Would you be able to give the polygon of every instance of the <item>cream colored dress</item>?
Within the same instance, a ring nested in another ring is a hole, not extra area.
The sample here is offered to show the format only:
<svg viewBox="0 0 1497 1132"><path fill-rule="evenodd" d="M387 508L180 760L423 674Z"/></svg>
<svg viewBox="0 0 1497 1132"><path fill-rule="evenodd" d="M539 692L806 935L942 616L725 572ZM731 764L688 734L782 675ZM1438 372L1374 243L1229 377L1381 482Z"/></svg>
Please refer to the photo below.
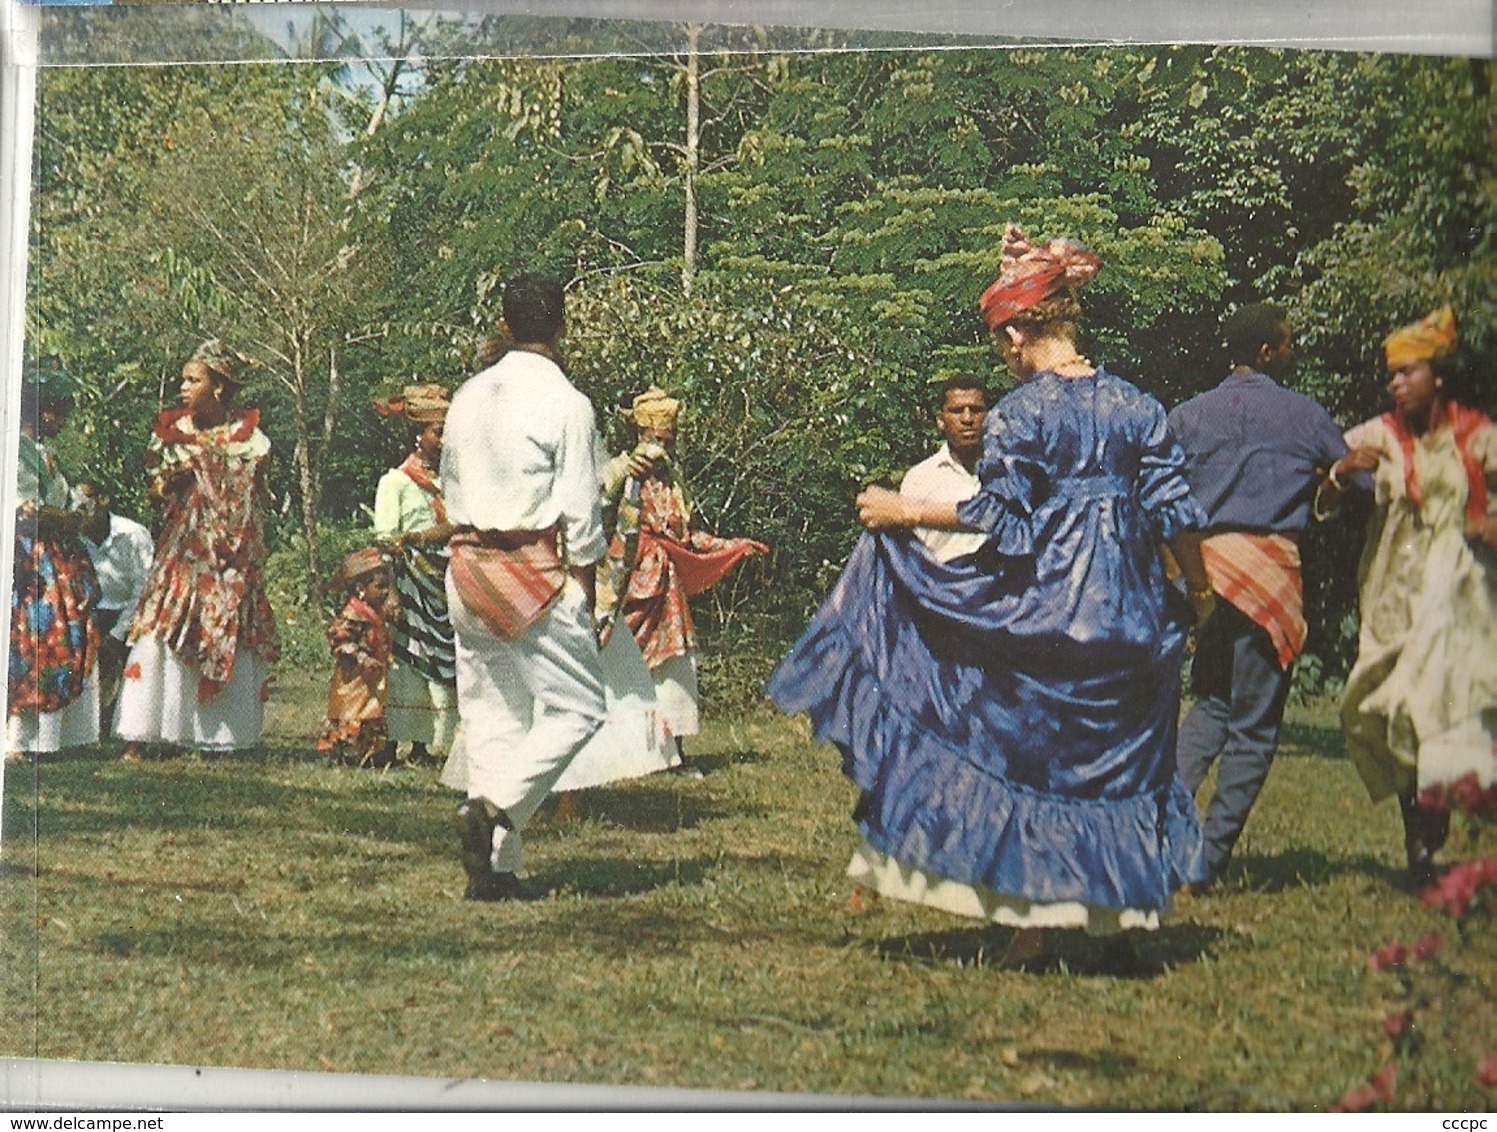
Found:
<svg viewBox="0 0 1497 1132"><path fill-rule="evenodd" d="M1348 446L1376 449L1380 460L1374 476L1376 505L1359 568L1360 625L1357 660L1347 682L1341 712L1350 754L1373 799L1455 781L1473 770L1485 787L1497 776L1497 550L1469 542L1464 536L1469 483L1449 427L1414 442L1415 474L1426 499L1417 507L1407 497L1404 455L1390 427L1380 417L1357 426L1345 434ZM1486 475L1489 514L1497 512L1497 428L1487 421L1474 430L1467 447Z"/></svg>

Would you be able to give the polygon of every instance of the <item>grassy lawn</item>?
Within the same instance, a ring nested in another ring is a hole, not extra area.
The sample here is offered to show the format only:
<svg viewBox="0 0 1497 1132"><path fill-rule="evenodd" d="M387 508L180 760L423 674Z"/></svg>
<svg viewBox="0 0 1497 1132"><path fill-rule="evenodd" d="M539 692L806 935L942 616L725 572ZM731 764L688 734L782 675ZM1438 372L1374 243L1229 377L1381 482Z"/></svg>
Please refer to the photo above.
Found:
<svg viewBox="0 0 1497 1132"><path fill-rule="evenodd" d="M1482 1052L1497 1048L1493 990L1497 962L1489 911L1460 938L1451 919L1395 891L1402 853L1395 806L1371 807L1342 750L1329 708L1293 708L1279 760L1224 884L1212 896L1181 902L1168 926L1140 940L1144 972L1124 979L1099 973L1100 942L1079 936L1058 939L1058 968L1034 975L995 966L1010 933L911 906L852 912L842 868L857 839L848 815L853 798L832 750L809 742L804 724L765 712L716 721L694 746L709 773L701 782L660 776L583 795L583 820L560 827L543 814L527 842L534 900L497 905L467 904L448 813L455 799L428 769L360 771L330 767L309 749L321 706L322 676L282 674L267 746L250 754L120 764L111 748L8 770L0 887L0 1056L643 1085L976 1099L1048 1106L1315 1110L1330 1106L1391 1056L1381 1021L1404 1000L1396 978L1365 966L1375 946L1443 931L1442 955L1417 969L1416 1052L1402 1056L1396 1108L1486 1109L1493 1098L1472 1076Z"/></svg>

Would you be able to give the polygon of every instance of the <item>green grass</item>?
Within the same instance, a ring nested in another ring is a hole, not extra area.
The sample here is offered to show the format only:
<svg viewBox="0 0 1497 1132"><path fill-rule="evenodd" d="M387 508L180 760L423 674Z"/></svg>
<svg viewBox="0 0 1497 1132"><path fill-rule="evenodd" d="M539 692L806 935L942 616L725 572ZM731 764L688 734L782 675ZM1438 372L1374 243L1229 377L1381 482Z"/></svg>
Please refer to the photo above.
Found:
<svg viewBox="0 0 1497 1132"><path fill-rule="evenodd" d="M1444 929L1449 978L1419 1014L1425 1044L1399 1080L1400 1106L1485 1109L1492 1098L1472 1080L1480 1052L1497 1047L1491 988L1497 962L1490 932L1458 940L1449 920L1397 892L1400 828L1394 807L1369 805L1324 708L1295 709L1273 774L1224 885L1213 895L1181 904L1169 925L1139 941L1144 973L1124 979L1100 974L1101 943L1076 934L1057 939L1058 969L1032 975L995 966L1010 933L890 901L871 914L852 913L842 869L855 843L850 790L830 749L810 742L804 724L765 712L718 720L694 746L710 773L699 783L662 776L583 795L583 821L562 827L540 816L526 842L535 900L497 905L467 904L448 815L454 799L430 770L356 771L329 766L309 750L320 707L321 677L282 676L266 747L249 754L122 764L111 748L8 770L0 891L0 1056L728 1089L976 1099L1048 1106L1313 1110L1329 1106L1389 1056L1381 1026L1398 984L1364 966L1374 946Z"/></svg>

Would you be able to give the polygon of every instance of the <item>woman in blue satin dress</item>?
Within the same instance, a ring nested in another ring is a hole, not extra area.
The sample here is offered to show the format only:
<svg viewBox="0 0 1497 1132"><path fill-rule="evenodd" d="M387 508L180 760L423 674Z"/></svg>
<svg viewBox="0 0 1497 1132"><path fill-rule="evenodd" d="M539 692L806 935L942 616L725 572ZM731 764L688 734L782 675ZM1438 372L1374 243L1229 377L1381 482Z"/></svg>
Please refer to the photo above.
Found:
<svg viewBox="0 0 1497 1132"><path fill-rule="evenodd" d="M1024 383L988 413L979 495L959 505L915 500L875 487L859 496L860 515L867 528L831 595L769 681L770 695L784 711L809 713L816 735L841 749L845 774L863 791L854 816L864 837L848 876L879 893L1022 929L1008 951L1011 963L1032 960L1044 952L1046 927L1081 927L1098 934L1155 926L1176 889L1204 879L1201 835L1192 799L1176 778L1174 756L1180 669L1192 609L1202 619L1213 601L1194 533L1206 520L1180 473L1184 459L1157 400L1076 354L1077 291L1101 265L1094 253L1066 239L1035 247L1010 227L1002 276L983 294L982 310L1008 365ZM980 552L942 565L925 553L912 527L977 530L989 536ZM1159 546L1171 548L1190 587L1190 604L1165 580Z"/></svg>

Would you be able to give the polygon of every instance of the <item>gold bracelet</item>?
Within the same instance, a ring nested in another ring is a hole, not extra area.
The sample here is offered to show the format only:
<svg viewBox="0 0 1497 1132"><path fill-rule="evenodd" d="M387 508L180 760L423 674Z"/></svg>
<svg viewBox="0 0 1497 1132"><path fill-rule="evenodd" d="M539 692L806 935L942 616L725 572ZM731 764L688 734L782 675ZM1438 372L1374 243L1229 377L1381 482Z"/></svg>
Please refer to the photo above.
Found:
<svg viewBox="0 0 1497 1132"><path fill-rule="evenodd" d="M1344 485L1340 479L1338 473L1339 460L1331 466L1326 480L1332 487L1338 491L1344 490Z"/></svg>

